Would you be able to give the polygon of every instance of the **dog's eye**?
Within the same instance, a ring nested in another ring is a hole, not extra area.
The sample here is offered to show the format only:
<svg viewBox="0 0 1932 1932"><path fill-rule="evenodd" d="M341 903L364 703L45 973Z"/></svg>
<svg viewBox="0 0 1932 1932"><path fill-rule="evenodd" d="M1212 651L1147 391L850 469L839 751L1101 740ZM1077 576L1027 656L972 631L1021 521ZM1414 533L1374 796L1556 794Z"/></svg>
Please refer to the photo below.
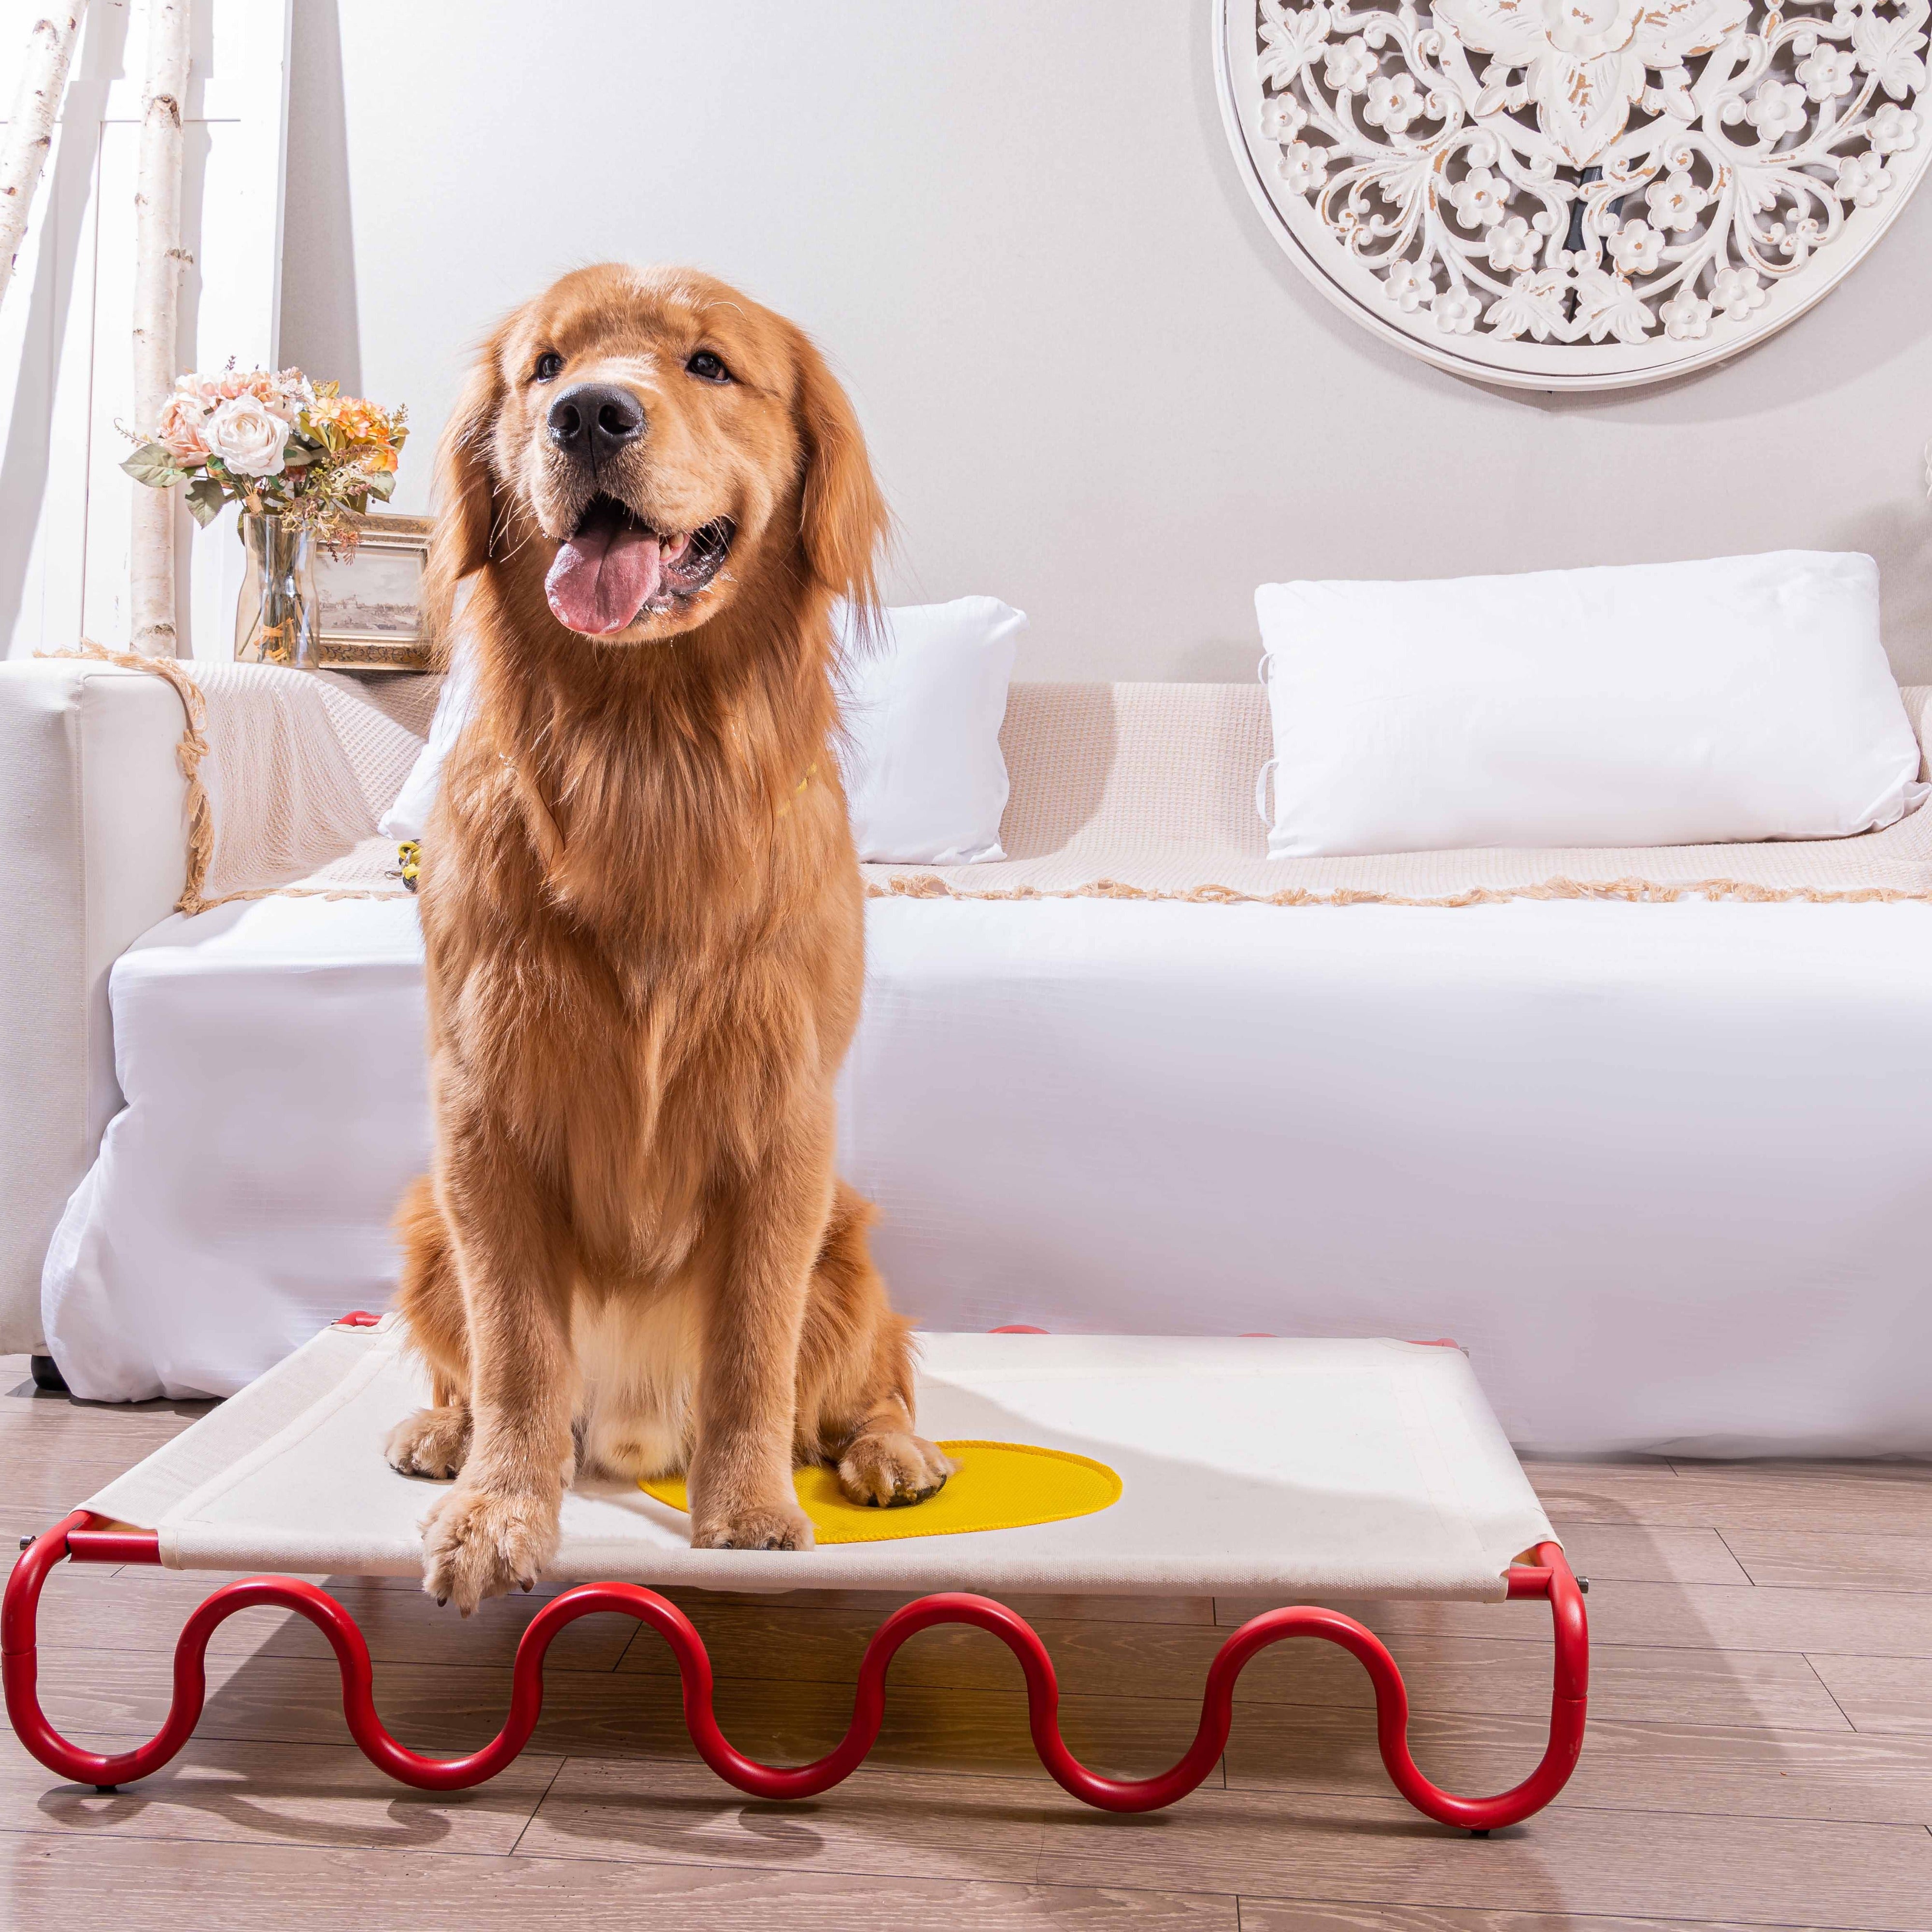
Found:
<svg viewBox="0 0 1932 1932"><path fill-rule="evenodd" d="M537 358L533 373L536 381L547 382L554 379L562 370L563 358L556 352L545 352Z"/></svg>
<svg viewBox="0 0 1932 1932"><path fill-rule="evenodd" d="M687 371L706 382L722 384L733 380L730 370L716 353L707 350L700 350L692 355L686 364Z"/></svg>

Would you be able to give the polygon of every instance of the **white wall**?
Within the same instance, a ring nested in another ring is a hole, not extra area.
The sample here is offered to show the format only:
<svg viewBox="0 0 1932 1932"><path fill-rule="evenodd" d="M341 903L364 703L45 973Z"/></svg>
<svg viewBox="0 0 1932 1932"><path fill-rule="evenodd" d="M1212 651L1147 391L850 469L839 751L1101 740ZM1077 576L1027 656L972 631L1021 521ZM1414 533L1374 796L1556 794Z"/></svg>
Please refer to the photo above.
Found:
<svg viewBox="0 0 1932 1932"><path fill-rule="evenodd" d="M1252 585L1280 575L1422 575L1696 556L1786 545L1868 548L1883 566L1889 643L1901 674L1932 679L1932 517L1922 500L1920 449L1932 427L1932 192L1905 212L1870 260L1809 316L1740 362L1662 391L1576 400L1484 391L1382 346L1328 305L1282 256L1244 196L1222 134L1209 65L1209 0L850 0L724 6L712 0L296 0L281 341L286 358L410 408L416 428L396 506L424 502L430 442L454 392L466 347L498 313L572 265L611 256L698 262L802 321L824 342L854 390L902 530L892 592L902 600L994 592L1033 614L1022 676L1224 679L1252 674Z"/></svg>

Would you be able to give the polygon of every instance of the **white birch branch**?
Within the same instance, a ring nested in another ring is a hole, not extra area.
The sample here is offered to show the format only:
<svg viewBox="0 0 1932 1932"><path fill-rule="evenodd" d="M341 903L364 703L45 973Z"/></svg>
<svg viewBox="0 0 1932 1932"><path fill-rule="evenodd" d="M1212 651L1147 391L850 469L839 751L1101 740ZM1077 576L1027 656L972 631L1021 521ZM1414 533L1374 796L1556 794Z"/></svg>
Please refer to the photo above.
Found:
<svg viewBox="0 0 1932 1932"><path fill-rule="evenodd" d="M184 141L182 118L190 59L190 0L148 0L146 69L136 196L136 269L133 333L134 429L145 434L154 431L176 380L179 284L187 256L179 244ZM174 491L136 487L134 497L130 562L133 649L146 654L170 657L179 654L176 620L175 536L178 512Z"/></svg>
<svg viewBox="0 0 1932 1932"><path fill-rule="evenodd" d="M64 95L73 49L86 7L86 0L74 0L68 8L37 21L32 28L0 164L0 301L4 301Z"/></svg>

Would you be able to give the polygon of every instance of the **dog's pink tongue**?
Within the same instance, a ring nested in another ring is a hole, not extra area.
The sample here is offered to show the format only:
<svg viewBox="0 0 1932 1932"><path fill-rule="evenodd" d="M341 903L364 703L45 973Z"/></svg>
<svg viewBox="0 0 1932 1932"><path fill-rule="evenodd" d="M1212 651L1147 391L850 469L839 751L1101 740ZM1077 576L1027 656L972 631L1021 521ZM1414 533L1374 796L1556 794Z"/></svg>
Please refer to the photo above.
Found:
<svg viewBox="0 0 1932 1932"><path fill-rule="evenodd" d="M547 598L554 616L572 630L592 634L611 634L628 627L658 589L662 574L661 545L654 534L632 528L602 525L586 528L560 544L546 579Z"/></svg>

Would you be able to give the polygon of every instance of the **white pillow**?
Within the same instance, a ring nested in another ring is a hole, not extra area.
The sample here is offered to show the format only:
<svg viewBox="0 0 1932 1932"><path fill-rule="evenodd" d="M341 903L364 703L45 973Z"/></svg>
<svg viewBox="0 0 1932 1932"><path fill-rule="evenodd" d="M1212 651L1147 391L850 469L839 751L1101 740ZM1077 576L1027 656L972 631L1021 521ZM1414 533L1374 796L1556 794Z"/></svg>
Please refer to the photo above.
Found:
<svg viewBox="0 0 1932 1932"><path fill-rule="evenodd" d="M1880 641L1877 566L1864 555L1790 551L1726 560L1424 582L1306 582L1262 586L1256 592L1274 727L1272 857L1493 847L1608 847L1835 837L1888 825L1923 802L1919 751Z"/></svg>
<svg viewBox="0 0 1932 1932"><path fill-rule="evenodd" d="M854 841L861 860L957 865L1004 859L998 836L1010 785L999 740L1018 636L1027 616L990 596L884 611L880 638L869 646L852 639L850 612L842 610L837 620L842 652L837 680L847 740L842 758Z"/></svg>
<svg viewBox="0 0 1932 1932"><path fill-rule="evenodd" d="M399 842L422 839L439 790L442 764L469 717L472 702L476 676L474 658L464 634L459 632L452 640L449 669L444 679L425 743L395 800L377 825L382 836Z"/></svg>
<svg viewBox="0 0 1932 1932"><path fill-rule="evenodd" d="M838 682L847 735L842 752L854 838L861 860L955 864L1003 859L998 830L1008 794L1008 778L998 740L1018 638L1026 616L989 597L972 597L941 605L902 608L884 613L880 638L869 647L852 639L850 614L842 609L836 619L841 649ZM424 747L378 830L391 839L421 839L437 793L442 761L470 716L475 682L474 658L460 632Z"/></svg>

